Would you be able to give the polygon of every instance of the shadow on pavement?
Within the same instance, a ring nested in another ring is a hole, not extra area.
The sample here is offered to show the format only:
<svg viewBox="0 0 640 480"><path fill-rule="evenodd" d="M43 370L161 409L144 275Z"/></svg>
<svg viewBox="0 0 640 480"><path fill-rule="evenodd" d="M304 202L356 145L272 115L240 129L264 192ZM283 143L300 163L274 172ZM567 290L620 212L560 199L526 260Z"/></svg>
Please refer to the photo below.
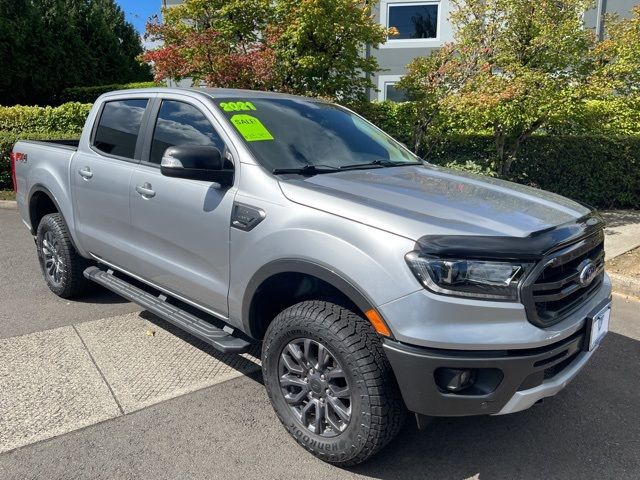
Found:
<svg viewBox="0 0 640 480"><path fill-rule="evenodd" d="M202 341L150 312L145 310L140 313L140 317L169 332L175 336L204 352L229 365L232 365L227 359L233 360L238 355L228 354L224 354L210 345ZM262 343L256 343L248 353L250 357L246 358L260 368L256 373L245 375L249 378L263 385L261 370L261 365L259 362Z"/></svg>
<svg viewBox="0 0 640 480"><path fill-rule="evenodd" d="M513 478L638 478L640 468L640 342L611 332L600 350L594 354L592 361L564 391L527 411L499 417L438 418L433 421L425 431L418 431L412 417L397 439L370 461L351 470L374 478L407 480L413 478L446 479L464 479L478 475L480 479Z"/></svg>
<svg viewBox="0 0 640 480"><path fill-rule="evenodd" d="M611 211L601 212L606 221L606 228L614 228L631 224L636 223L640 223L640 211L636 210L617 210Z"/></svg>
<svg viewBox="0 0 640 480"><path fill-rule="evenodd" d="M92 288L90 292L83 296L73 299L73 301L78 303L101 304L105 305L110 304L124 304L130 301L96 284L94 288Z"/></svg>

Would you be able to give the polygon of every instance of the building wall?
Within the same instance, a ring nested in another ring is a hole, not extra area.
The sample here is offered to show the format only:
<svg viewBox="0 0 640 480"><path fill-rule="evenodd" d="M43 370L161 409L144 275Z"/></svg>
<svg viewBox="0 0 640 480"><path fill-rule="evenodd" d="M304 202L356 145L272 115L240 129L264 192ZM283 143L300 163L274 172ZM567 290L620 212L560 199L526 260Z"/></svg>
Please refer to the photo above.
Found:
<svg viewBox="0 0 640 480"><path fill-rule="evenodd" d="M382 71L371 79L378 91L372 90L369 95L371 100L386 100L386 85L391 85L398 80L406 71L406 65L416 57L427 56L435 49L439 48L445 43L453 40L453 33L448 19L451 6L450 0L380 0L375 9L374 14L378 22L387 27L394 26L390 11L395 8L408 7L414 5L430 5L438 7L437 24L437 34L435 39L395 39L391 36L386 43L381 45L376 49L371 49L369 53L377 59Z"/></svg>

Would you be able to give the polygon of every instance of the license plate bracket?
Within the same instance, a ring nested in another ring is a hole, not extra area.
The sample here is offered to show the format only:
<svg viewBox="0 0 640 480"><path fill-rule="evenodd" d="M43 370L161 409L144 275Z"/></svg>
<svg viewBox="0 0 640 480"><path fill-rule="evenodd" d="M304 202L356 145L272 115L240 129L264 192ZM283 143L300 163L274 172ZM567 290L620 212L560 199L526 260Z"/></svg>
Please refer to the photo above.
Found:
<svg viewBox="0 0 640 480"><path fill-rule="evenodd" d="M586 333L585 350L589 351L593 351L599 346L609 330L609 323L611 311L611 303L610 301L602 307L598 307L594 312L587 317L586 326L587 324Z"/></svg>

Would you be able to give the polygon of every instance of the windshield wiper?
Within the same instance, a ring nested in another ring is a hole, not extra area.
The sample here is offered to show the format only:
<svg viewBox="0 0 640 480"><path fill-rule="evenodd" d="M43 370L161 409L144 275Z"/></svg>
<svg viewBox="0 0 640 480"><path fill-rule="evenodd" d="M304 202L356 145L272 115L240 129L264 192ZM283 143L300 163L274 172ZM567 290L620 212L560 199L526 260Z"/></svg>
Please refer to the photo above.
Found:
<svg viewBox="0 0 640 480"><path fill-rule="evenodd" d="M379 168L392 167L402 166L421 165L424 163L420 162L394 162L378 159L369 162L340 166L340 170L364 169L369 168Z"/></svg>
<svg viewBox="0 0 640 480"><path fill-rule="evenodd" d="M341 169L333 167L317 166L309 164L301 167L287 168L277 168L272 170L272 174L299 174L310 175L337 172Z"/></svg>
<svg viewBox="0 0 640 480"><path fill-rule="evenodd" d="M344 165L339 167L335 167L324 165L315 165L309 164L301 167L285 168L277 168L272 170L272 174L295 174L312 175L326 173L331 173L348 170L392 167L418 165L423 165L423 162L393 162L377 159L370 162Z"/></svg>

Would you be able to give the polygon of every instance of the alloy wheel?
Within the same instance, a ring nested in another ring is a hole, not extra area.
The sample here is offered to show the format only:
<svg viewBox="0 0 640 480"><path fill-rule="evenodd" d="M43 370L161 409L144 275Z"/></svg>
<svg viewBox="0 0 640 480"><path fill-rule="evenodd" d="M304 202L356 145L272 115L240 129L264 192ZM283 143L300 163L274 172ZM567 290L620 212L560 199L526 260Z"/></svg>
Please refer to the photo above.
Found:
<svg viewBox="0 0 640 480"><path fill-rule="evenodd" d="M345 373L341 365L327 347L316 341L304 338L300 338L289 342L281 352L279 362L279 381L282 393L290 409L301 424L312 433L326 437L333 437L343 432L350 424L352 403L351 390Z"/></svg>
<svg viewBox="0 0 640 480"><path fill-rule="evenodd" d="M65 265L62 256L60 243L52 231L46 231L43 238L42 245L42 250L45 273L52 282L57 285L61 283L63 275L65 271Z"/></svg>

